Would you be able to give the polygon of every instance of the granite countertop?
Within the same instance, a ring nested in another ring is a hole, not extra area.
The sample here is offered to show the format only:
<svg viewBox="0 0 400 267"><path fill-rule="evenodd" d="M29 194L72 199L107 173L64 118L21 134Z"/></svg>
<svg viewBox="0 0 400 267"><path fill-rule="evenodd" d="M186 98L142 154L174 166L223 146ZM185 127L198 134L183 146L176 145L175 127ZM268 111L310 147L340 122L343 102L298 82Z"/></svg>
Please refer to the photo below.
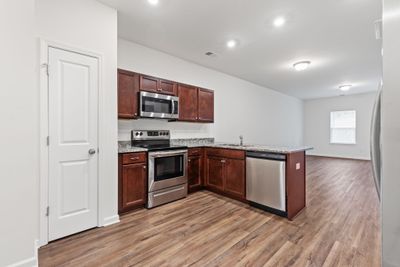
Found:
<svg viewBox="0 0 400 267"><path fill-rule="evenodd" d="M118 141L118 153L125 153L140 152L144 152L148 151L147 149L139 147L135 147L131 146L131 141Z"/></svg>
<svg viewBox="0 0 400 267"><path fill-rule="evenodd" d="M314 148L307 146L291 146L287 147L277 146L245 144L246 145L241 146L237 144L225 142L215 142L213 138L193 138L191 139L172 139L171 142L172 145L187 146L188 148L201 147L210 147L221 148L234 149L248 151L270 152L275 153L286 154L296 152L310 150ZM129 141L118 141L118 153L143 152L148 150L143 148L137 147L132 147Z"/></svg>

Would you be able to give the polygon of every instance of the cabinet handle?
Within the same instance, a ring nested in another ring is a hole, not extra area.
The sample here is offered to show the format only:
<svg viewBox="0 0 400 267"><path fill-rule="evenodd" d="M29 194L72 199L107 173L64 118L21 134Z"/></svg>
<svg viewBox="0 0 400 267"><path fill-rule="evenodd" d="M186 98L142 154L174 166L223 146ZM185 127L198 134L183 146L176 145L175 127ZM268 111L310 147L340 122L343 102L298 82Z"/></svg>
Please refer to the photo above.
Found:
<svg viewBox="0 0 400 267"><path fill-rule="evenodd" d="M221 163L226 163L226 160L221 160Z"/></svg>
<svg viewBox="0 0 400 267"><path fill-rule="evenodd" d="M191 159L188 159L188 162L191 162Z"/></svg>
<svg viewBox="0 0 400 267"><path fill-rule="evenodd" d="M137 113L134 113L135 116L137 116Z"/></svg>
<svg viewBox="0 0 400 267"><path fill-rule="evenodd" d="M143 165L143 169L146 169L148 167L144 166Z"/></svg>
<svg viewBox="0 0 400 267"><path fill-rule="evenodd" d="M139 157L131 157L130 160L139 160Z"/></svg>

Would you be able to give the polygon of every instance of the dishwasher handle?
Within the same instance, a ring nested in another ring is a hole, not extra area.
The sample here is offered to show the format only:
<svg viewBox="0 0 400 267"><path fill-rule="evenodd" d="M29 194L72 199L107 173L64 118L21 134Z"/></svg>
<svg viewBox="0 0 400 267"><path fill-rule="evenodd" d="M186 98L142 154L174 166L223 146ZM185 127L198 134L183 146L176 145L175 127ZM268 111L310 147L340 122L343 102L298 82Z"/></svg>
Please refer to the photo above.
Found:
<svg viewBox="0 0 400 267"><path fill-rule="evenodd" d="M246 157L253 158L264 159L269 160L282 161L286 161L286 155L284 154L275 153L267 152L258 152L248 151L250 152L246 152Z"/></svg>

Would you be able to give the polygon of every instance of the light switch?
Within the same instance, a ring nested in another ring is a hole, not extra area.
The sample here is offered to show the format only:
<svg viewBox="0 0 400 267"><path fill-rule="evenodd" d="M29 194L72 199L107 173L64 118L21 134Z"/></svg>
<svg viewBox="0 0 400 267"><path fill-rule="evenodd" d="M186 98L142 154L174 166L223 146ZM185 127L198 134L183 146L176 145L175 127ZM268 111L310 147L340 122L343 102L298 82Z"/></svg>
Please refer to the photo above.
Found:
<svg viewBox="0 0 400 267"><path fill-rule="evenodd" d="M300 163L296 163L296 170L300 170L301 166L301 164Z"/></svg>

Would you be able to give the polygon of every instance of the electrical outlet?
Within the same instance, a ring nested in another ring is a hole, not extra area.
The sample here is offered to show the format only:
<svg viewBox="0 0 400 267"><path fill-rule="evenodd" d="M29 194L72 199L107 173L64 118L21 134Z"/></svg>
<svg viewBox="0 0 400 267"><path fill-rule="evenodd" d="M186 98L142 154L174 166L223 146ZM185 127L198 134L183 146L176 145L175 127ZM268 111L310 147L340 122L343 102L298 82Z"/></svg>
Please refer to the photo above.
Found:
<svg viewBox="0 0 400 267"><path fill-rule="evenodd" d="M300 170L301 166L301 164L300 163L296 163L296 170Z"/></svg>

